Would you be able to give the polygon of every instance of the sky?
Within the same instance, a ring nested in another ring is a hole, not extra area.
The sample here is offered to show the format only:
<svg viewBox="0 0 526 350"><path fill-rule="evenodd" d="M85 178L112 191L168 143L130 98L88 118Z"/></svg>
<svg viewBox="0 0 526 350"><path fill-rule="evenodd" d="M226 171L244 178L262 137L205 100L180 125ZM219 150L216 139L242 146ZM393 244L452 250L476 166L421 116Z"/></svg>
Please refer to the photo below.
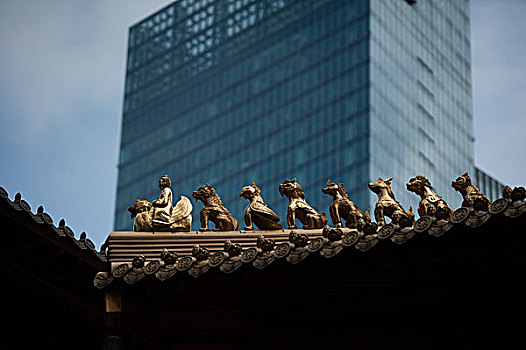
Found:
<svg viewBox="0 0 526 350"><path fill-rule="evenodd" d="M34 213L41 204L57 225L62 217L78 236L83 231L99 247L112 230L113 224L128 27L169 3L165 0L0 0L0 150L0 183L12 200L18 191L31 206ZM523 17L526 10L526 0L471 0L471 28L475 163L489 174L506 184L513 186L526 185L526 22Z"/></svg>

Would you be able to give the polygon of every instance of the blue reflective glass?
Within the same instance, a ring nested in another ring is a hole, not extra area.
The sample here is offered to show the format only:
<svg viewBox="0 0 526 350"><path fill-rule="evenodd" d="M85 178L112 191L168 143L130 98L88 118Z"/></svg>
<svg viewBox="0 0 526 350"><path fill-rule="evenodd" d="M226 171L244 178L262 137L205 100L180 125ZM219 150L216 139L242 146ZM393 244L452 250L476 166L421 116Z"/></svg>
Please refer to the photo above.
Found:
<svg viewBox="0 0 526 350"><path fill-rule="evenodd" d="M363 209L372 206L374 198L367 189L367 182L378 177L394 177L397 200L414 205L416 199L401 186L413 175L421 173L429 177L436 189L448 198L456 198L449 185L450 180L473 166L469 30L469 15L454 1L444 1L440 6L429 0L418 1L413 7L402 0L280 0L178 0L130 28L115 219L115 230L129 230L133 225L126 208L139 197L151 200L158 196L157 178L166 173L171 177L174 194L190 196L192 191L207 182L214 186L234 216L241 219L246 203L237 196L241 187L254 181L262 188L264 198L281 217L285 217L287 202L278 194L277 185L287 178L297 177L311 203L321 211L326 211L330 199L320 191L328 178L345 183L352 199ZM194 222L198 222L198 204L194 213Z"/></svg>

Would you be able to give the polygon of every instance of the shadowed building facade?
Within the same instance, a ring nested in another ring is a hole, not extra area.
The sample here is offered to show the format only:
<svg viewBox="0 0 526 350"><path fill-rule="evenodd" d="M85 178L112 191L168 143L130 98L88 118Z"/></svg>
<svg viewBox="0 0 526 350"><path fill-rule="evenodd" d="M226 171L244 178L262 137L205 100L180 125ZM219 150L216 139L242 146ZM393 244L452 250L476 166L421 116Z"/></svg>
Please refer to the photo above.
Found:
<svg viewBox="0 0 526 350"><path fill-rule="evenodd" d="M179 194L187 196L205 182L211 183L236 218L242 219L245 202L238 197L241 187L254 181L261 188L263 197L284 222L287 200L279 197L278 183L296 177L301 184L310 203L321 212L327 211L331 198L320 192L327 180L344 183L352 199L365 211L377 197L365 185L379 177L394 177L393 188L404 206L416 206L418 197L400 189L415 174L427 174L438 193L455 207L461 200L451 187L451 179L473 168L473 153L469 21L469 1L454 0L437 3L429 1L343 0L298 1L290 0L180 0L169 5L130 28L114 230L130 230L133 224L126 209L138 198L154 199L159 192L155 185L161 174L169 174L176 201Z"/></svg>
<svg viewBox="0 0 526 350"><path fill-rule="evenodd" d="M480 190L484 193L486 193L489 198L493 200L499 197L504 187L502 183L491 176L478 167L475 167L473 180L477 185Z"/></svg>

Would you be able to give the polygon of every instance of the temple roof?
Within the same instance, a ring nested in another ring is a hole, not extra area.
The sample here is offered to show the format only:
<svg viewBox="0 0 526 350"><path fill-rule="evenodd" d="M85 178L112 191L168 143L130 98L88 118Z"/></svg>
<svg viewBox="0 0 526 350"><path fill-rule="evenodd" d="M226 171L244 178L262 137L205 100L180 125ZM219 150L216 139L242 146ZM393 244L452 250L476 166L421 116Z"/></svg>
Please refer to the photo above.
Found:
<svg viewBox="0 0 526 350"><path fill-rule="evenodd" d="M106 255L97 251L94 243L87 236L84 231L76 238L75 232L65 223L65 219L61 219L57 225L53 224L53 220L49 214L45 212L43 206L39 206L34 214L29 204L22 198L20 193L15 194L14 199L10 200L7 192L4 188L0 187L0 209L8 211L12 219L25 225L29 222L35 224L35 232L47 240L52 242L61 248L77 256L91 265L98 268L105 265L107 261Z"/></svg>
<svg viewBox="0 0 526 350"><path fill-rule="evenodd" d="M26 223L29 222L34 223L39 228L35 231L47 240L52 242L61 248L70 252L95 267L99 268L107 263L106 255L97 251L93 242L87 237L84 231L76 239L74 231L67 225L65 219L61 219L56 227L53 220L49 214L45 212L43 207L39 206L35 213L31 212L31 207L22 197L20 193L16 194L13 200L10 200L7 192L4 188L0 187L0 209L7 210L12 214L18 215L11 215L11 219Z"/></svg>
<svg viewBox="0 0 526 350"><path fill-rule="evenodd" d="M105 244L107 248L108 269L97 274L94 283L97 288L104 288L115 280L122 280L128 284L133 284L139 281L154 278L162 281L171 278L176 278L182 274L188 274L196 278L214 269L229 274L246 265L260 269L279 262L297 264L315 253L329 259L345 250L360 254L371 249L373 255L376 247L382 245L394 250L413 240L427 240L427 244L432 245L444 235L456 235L499 228L508 229L511 221L522 227L525 223L526 203L522 200L514 201L509 198L499 198L491 204L488 211L465 207L457 208L447 220L439 220L429 216L421 216L412 227L401 228L389 223L375 232L364 233L356 229L327 227L320 229L289 229L266 231L188 232L181 233L159 232L111 232Z"/></svg>
<svg viewBox="0 0 526 350"><path fill-rule="evenodd" d="M34 212L19 193L15 194L13 200L9 199L7 191L0 186L0 221L2 225L2 243L0 247L1 278L2 282L1 294L2 302L0 306L7 321L2 330L2 344L5 348L18 347L28 348L32 347L60 349L67 348L88 349L99 348L104 332L104 296L96 293L92 283L93 275L107 267L106 255L96 251L94 243L83 233L77 235L61 219L56 226L51 217L41 206ZM79 334L89 334L82 339L79 343Z"/></svg>
<svg viewBox="0 0 526 350"><path fill-rule="evenodd" d="M524 252L526 219L526 204L524 198L505 194L480 211L470 207L456 208L446 221L425 215L404 228L390 222L374 231L345 228L296 229L210 232L111 232L99 253L84 233L78 236L62 221L56 226L41 207L34 213L18 193L11 201L5 190L0 187L0 215L6 228L6 242L1 246L5 286L3 290L4 307L11 322L6 334L13 334L16 342L26 329L31 329L31 344L50 344L57 349L56 340L80 348L95 348L103 333L103 320L109 320L107 327L123 313L122 326L132 348L145 348L144 343L161 348L180 348L192 344L232 344L245 348L249 344L277 345L288 348L308 348L315 344L326 345L327 339L348 344L391 345L394 340L409 344L434 344L441 348L447 344L488 345L514 344L519 338L524 324L512 321L525 310L524 289L521 277L526 263ZM104 297L119 294L123 309L104 312ZM400 322L405 315L409 321Z"/></svg>

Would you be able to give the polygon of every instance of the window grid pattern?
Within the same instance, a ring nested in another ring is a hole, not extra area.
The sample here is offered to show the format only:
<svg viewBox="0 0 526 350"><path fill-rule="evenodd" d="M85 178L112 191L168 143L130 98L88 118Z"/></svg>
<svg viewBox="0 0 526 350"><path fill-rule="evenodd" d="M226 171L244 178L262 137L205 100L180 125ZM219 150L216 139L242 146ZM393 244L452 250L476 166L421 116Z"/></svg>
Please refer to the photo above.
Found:
<svg viewBox="0 0 526 350"><path fill-rule="evenodd" d="M242 222L245 201L238 197L239 188L254 181L259 185L267 202L284 221L288 202L278 194L278 184L295 176L303 186L309 202L321 212L327 212L332 198L320 192L327 179L345 183L352 199L364 210L373 207L377 197L367 188L367 183L379 177L394 177L394 191L404 207L417 207L419 198L405 189L406 180L417 174L425 174L453 208L460 204L461 198L450 186L452 180L465 171L473 171L473 152L469 26L469 2L465 0L432 1L420 0L411 6L405 0L179 0L130 28L115 220L115 230L130 230L133 225L126 208L139 197L151 200L158 196L157 180L162 173L170 175L174 193L190 197L193 190L207 182L214 186L233 215ZM198 226L200 204L195 204L194 229Z"/></svg>
<svg viewBox="0 0 526 350"><path fill-rule="evenodd" d="M411 7L403 1L371 0L371 150L372 156L371 173L386 177L394 176L393 188L399 201L408 206L417 207L419 198L405 189L405 183L413 176L419 174L427 176L436 190L452 206L459 206L462 198L451 186L451 181L466 171L473 172L473 137L469 29L469 18L465 1L454 0L437 2L428 0L421 0Z"/></svg>
<svg viewBox="0 0 526 350"><path fill-rule="evenodd" d="M254 26L258 22L265 21L272 25L273 29L280 28L283 24L280 19L294 15L297 11L304 10L309 3L301 1L257 0L214 1L210 0L183 0L174 3L130 29L124 111L129 111L141 105L146 101L171 89L183 80L196 75L203 70L210 69L214 64L235 54L248 44L252 43L265 34L260 30L262 26ZM290 3L286 10L282 11L286 3ZM243 33L249 29L253 30L249 33Z"/></svg>
<svg viewBox="0 0 526 350"><path fill-rule="evenodd" d="M190 196L192 191L206 182L214 186L233 215L241 221L246 202L238 197L240 188L255 181L262 189L265 200L284 219L288 202L279 196L278 184L295 176L303 186L309 201L321 211L327 212L331 198L321 192L329 175L333 181L344 182L355 201L360 205L367 206L368 157L369 55L367 3L362 1L238 1L224 0L202 5L199 10L214 16L214 22L188 34L188 38L196 38L213 28L215 36L211 48L197 49L195 56L155 77L145 73L147 83L133 85L124 98L129 101L166 77L175 81L169 89L152 95L124 111L116 209L115 228L119 230L131 229L132 225L127 208L138 196L151 200L158 196L157 179L164 172L171 177L174 194ZM127 72L128 78L163 57L162 51L154 58L132 65ZM221 58L205 69L191 65L206 52L213 52L212 57ZM129 50L141 48L156 37L138 41ZM196 204L193 222L197 222L201 204ZM181 44L175 43L166 52L181 50ZM191 25L208 19L195 16ZM174 23L183 23L188 27L190 22L174 19ZM242 42L244 50L230 46ZM188 75L176 75L182 70L191 71Z"/></svg>
<svg viewBox="0 0 526 350"><path fill-rule="evenodd" d="M499 198L502 198L503 194L504 185L502 183L480 169L476 167L475 168L474 174L475 175L471 176L473 184L479 188L482 193L492 200L495 200Z"/></svg>

